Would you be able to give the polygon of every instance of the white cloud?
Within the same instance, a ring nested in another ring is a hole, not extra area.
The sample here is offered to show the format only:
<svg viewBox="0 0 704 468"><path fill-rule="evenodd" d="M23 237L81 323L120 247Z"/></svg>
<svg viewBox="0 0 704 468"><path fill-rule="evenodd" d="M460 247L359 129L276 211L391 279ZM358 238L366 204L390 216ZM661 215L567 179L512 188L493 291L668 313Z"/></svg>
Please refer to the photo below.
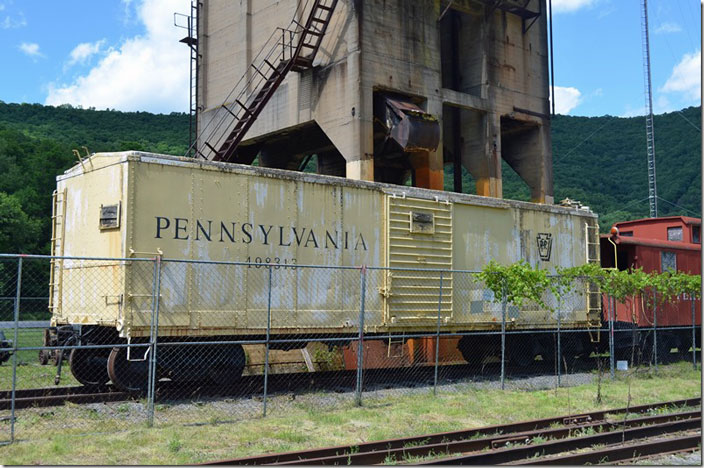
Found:
<svg viewBox="0 0 704 468"><path fill-rule="evenodd" d="M132 17L132 8L134 1L135 0L122 0L124 10L123 13L123 24L127 24L131 21Z"/></svg>
<svg viewBox="0 0 704 468"><path fill-rule="evenodd" d="M577 88L571 87L563 87L555 86L555 113L566 115L570 112L582 102L582 93Z"/></svg>
<svg viewBox="0 0 704 468"><path fill-rule="evenodd" d="M18 16L14 18L10 16L5 16L3 20L0 23L0 29L14 29L23 27L27 25L26 19L21 12Z"/></svg>
<svg viewBox="0 0 704 468"><path fill-rule="evenodd" d="M173 26L173 12L178 11L189 11L189 0L141 0L137 7L139 19L145 26L147 33L123 41L119 46L108 49L104 57L86 74L79 77L69 84L48 84L49 93L45 101L46 105L57 105L68 103L85 107L114 108L125 111L143 111L158 112L187 111L189 95L189 52L187 47L178 41L184 33Z"/></svg>
<svg viewBox="0 0 704 468"><path fill-rule="evenodd" d="M666 33L664 34L681 32L682 30L679 24L672 22L665 22L656 28L654 32L658 34Z"/></svg>
<svg viewBox="0 0 704 468"><path fill-rule="evenodd" d="M701 49L691 54L685 54L680 62L674 67L670 76L660 91L667 93L681 93L684 98L692 101L701 99Z"/></svg>
<svg viewBox="0 0 704 468"><path fill-rule="evenodd" d="M592 6L595 2L595 0L553 0L552 3L553 12L556 14L561 13L570 13L586 7Z"/></svg>
<svg viewBox="0 0 704 468"><path fill-rule="evenodd" d="M24 42L20 44L19 49L25 54L30 57L34 59L45 56L40 52L40 46L35 43L26 43Z"/></svg>
<svg viewBox="0 0 704 468"><path fill-rule="evenodd" d="M104 39L93 43L83 43L79 44L71 51L70 56L68 63L68 67L77 63L84 63L92 56L99 52L105 41Z"/></svg>
<svg viewBox="0 0 704 468"><path fill-rule="evenodd" d="M668 96L658 95L653 106L653 111L655 114L659 114L675 110L667 97Z"/></svg>

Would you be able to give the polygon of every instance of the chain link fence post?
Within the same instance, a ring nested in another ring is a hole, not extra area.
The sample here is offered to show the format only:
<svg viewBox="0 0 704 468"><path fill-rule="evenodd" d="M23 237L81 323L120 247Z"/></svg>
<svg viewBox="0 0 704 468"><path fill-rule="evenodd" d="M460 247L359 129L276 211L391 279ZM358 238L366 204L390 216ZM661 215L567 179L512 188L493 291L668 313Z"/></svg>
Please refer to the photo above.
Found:
<svg viewBox="0 0 704 468"><path fill-rule="evenodd" d="M504 390L505 388L505 368L506 346L506 322L507 300L507 295L506 286L503 286L502 291L502 312L501 335L501 389Z"/></svg>
<svg viewBox="0 0 704 468"><path fill-rule="evenodd" d="M610 366L610 370L611 380L615 380L615 368L614 331L614 318L616 310L616 301L615 297L610 297L608 301L610 305L609 318L609 344Z"/></svg>
<svg viewBox="0 0 704 468"><path fill-rule="evenodd" d="M435 358L434 379L433 394L436 395L437 393L438 371L439 365L439 345L440 333L441 319L442 299L443 277L443 273L441 270L439 281L439 296L438 305L437 326L435 342Z"/></svg>
<svg viewBox="0 0 704 468"><path fill-rule="evenodd" d="M11 392L11 416L10 443L13 443L15 438L15 418L16 388L17 381L18 339L19 317L21 294L21 290L23 263L23 257L18 257L17 273L16 292L14 307L14 330L13 353L12 389Z"/></svg>
<svg viewBox="0 0 704 468"><path fill-rule="evenodd" d="M272 281L272 275L273 269L270 265L268 268L268 288L267 311L266 339L265 350L264 375L263 392L264 390L263 401L263 417L266 417L267 413L267 405L268 383L269 368L270 346L271 315L271 303Z"/></svg>
<svg viewBox="0 0 704 468"><path fill-rule="evenodd" d="M156 376L157 348L159 315L161 268L161 257L157 256L154 260L154 267L152 291L152 311L150 337L150 346L149 350L150 356L148 372L148 393L147 397L148 403L148 427L152 427L154 418L154 407Z"/></svg>
<svg viewBox="0 0 704 468"><path fill-rule="evenodd" d="M363 377L362 373L363 363L363 348L364 330L366 283L366 267L362 265L360 272L360 304L359 327L357 358L357 371L356 380L355 403L358 407L362 405L362 389Z"/></svg>
<svg viewBox="0 0 704 468"><path fill-rule="evenodd" d="M697 367L696 362L696 336L695 313L695 298L692 296L690 296L691 308L692 332L692 358L693 368L696 372Z"/></svg>
<svg viewBox="0 0 704 468"><path fill-rule="evenodd" d="M558 295L558 299L557 322L557 354L556 358L557 368L557 386L560 387L561 383L561 368L560 364L561 360L561 296Z"/></svg>
<svg viewBox="0 0 704 468"><path fill-rule="evenodd" d="M655 371L657 374L658 370L658 358L657 333L657 292L653 292L653 350Z"/></svg>

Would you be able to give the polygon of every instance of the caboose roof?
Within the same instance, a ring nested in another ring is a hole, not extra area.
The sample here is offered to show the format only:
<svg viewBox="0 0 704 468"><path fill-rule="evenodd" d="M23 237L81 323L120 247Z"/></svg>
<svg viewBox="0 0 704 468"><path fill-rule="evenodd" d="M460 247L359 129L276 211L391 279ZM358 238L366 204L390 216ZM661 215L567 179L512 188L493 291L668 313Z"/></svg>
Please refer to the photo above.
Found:
<svg viewBox="0 0 704 468"><path fill-rule="evenodd" d="M620 228L625 227L630 227L649 224L671 224L674 222L680 222L686 225L701 225L701 219L697 218L681 216L672 216L668 217L646 218L628 221L618 222L614 224L614 225Z"/></svg>

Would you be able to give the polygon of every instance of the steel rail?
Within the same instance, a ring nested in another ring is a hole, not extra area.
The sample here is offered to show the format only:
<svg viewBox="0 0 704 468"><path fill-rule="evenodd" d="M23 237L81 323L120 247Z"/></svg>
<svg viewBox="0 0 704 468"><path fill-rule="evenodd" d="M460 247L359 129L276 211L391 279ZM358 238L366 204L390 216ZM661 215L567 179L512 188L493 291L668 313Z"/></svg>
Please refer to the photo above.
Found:
<svg viewBox="0 0 704 468"><path fill-rule="evenodd" d="M602 410L586 413L555 417L456 431L433 434L428 434L405 438L390 439L347 446L338 446L308 450L253 456L235 459L208 462L203 464L247 465L278 464L291 461L306 460L327 457L334 457L345 453L345 464L348 454L364 454L374 452L384 453L384 459L388 450L408 448L410 446L428 445L470 439L485 435L501 433L504 437L509 434L545 429L557 424L564 425L570 425L573 430L579 428L581 424L605 420L608 414L641 413L656 409L678 407L689 407L701 405L701 398L688 399L633 406L629 408L621 408Z"/></svg>
<svg viewBox="0 0 704 468"><path fill-rule="evenodd" d="M17 390L15 399L18 408L58 406L68 401L78 403L101 401L121 401L140 396L139 392L122 392L112 385L101 387L76 386L72 387L49 387ZM230 385L215 385L211 384L163 381L158 383L155 389L155 400L164 401L203 397L249 397L263 392L263 374L245 376ZM353 392L356 380L356 369L342 371L325 371L269 374L269 393L302 392L323 389L344 389ZM432 385L434 366L370 369L365 369L365 385L391 384L397 387L425 385ZM438 368L444 378L464 378L477 376L468 373L469 365L446 365ZM0 410L10 408L12 401L11 390L2 390L0 394ZM104 400L98 395L105 395Z"/></svg>
<svg viewBox="0 0 704 468"><path fill-rule="evenodd" d="M701 434L699 433L670 438L649 439L632 444L619 444L590 452L549 457L543 457L511 463L511 465L577 465L610 463L638 459L647 456L659 455L664 456L690 451L697 448L701 443Z"/></svg>
<svg viewBox="0 0 704 468"><path fill-rule="evenodd" d="M680 419L698 419L701 424L700 411L654 416L628 420L621 424L617 424L607 421L600 421L587 424L578 427L568 426L560 428L546 429L508 434L502 433L482 438L413 446L363 453L351 453L313 459L293 460L276 464L279 465L324 465L347 464L361 465L385 463L387 460L404 461L411 457L425 457L437 454L446 454L495 450L514 444L530 444L532 440L539 437L547 439L566 439L572 437L575 431L593 430L597 432L640 426L648 424L661 424Z"/></svg>
<svg viewBox="0 0 704 468"><path fill-rule="evenodd" d="M539 444L523 445L479 453L466 453L461 455L418 462L417 465L453 465L476 464L501 464L530 458L538 454L542 456L560 453L575 450L588 448L598 444L614 444L684 431L692 430L701 428L702 420L700 415L695 418L685 419L638 427L613 431L605 433L554 440Z"/></svg>
<svg viewBox="0 0 704 468"><path fill-rule="evenodd" d="M255 395L263 391L263 374L242 376L240 380L229 385L216 385L197 383L161 381L157 384L155 396L160 401L201 396L243 397ZM322 389L346 389L353 392L356 381L356 370L284 373L276 373L268 375L272 393L280 393L290 391L306 391ZM407 386L414 387L433 384L434 374L434 365L425 366L369 369L365 369L365 385L370 386L384 385L399 388ZM489 372L481 375L476 373L477 367L469 364L450 364L438 366L439 375L449 383L470 378L475 382L494 381L498 376L498 371L489 366ZM83 393L99 389L105 392L119 392L117 388L111 385L100 387L48 387L17 390L17 398L27 402L27 398L56 397L65 396L75 393ZM0 390L0 409L9 408L11 397L11 390ZM520 376L540 376L545 368L536 365L533 372L522 372ZM42 406L53 406L63 404L59 397L46 400ZM32 406L29 402L21 404ZM513 372L512 377L518 375ZM258 364L250 366L262 366Z"/></svg>
<svg viewBox="0 0 704 468"><path fill-rule="evenodd" d="M16 390L16 398L24 398L48 396L65 396L74 393L82 393L91 387L79 385L78 386L62 387L46 387L26 389L20 389ZM11 391L7 390L0 391L0 400L6 400L11 398ZM117 391L117 389L110 385L99 387L92 387L97 390L108 391Z"/></svg>
<svg viewBox="0 0 704 468"><path fill-rule="evenodd" d="M41 393L42 389L18 390L14 399L15 409L20 409L36 407L42 407L59 406L69 402L79 404L101 402L108 402L123 401L129 399L132 395L126 392L117 391L113 389L102 389L94 391L87 387L69 387L57 392L47 390L57 390L55 389L44 389L45 393ZM10 397L0 399L0 410L6 410L11 408L13 399Z"/></svg>

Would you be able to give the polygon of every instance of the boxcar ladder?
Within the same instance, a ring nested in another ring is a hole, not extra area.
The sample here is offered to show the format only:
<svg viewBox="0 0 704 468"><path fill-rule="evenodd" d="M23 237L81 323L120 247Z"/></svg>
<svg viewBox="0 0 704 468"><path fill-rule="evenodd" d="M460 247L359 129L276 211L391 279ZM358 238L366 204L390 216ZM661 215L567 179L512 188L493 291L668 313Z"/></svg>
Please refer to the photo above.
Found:
<svg viewBox="0 0 704 468"><path fill-rule="evenodd" d="M590 338L593 343L597 343L601 340L599 330L601 323L601 293L598 286L593 282L589 282L587 286L587 315ZM599 227L597 223L593 224L585 223L585 233L586 259L587 263L591 263L600 264L600 256ZM592 328L597 328L596 334L592 334Z"/></svg>
<svg viewBox="0 0 704 468"><path fill-rule="evenodd" d="M257 57L264 57L249 65L248 72L257 78L255 83L243 77L239 82L245 85L243 90L238 95L233 88L234 100L229 104L223 104L224 118L228 119L230 123L220 123L217 128L224 124L231 129L221 141L210 141L204 140L204 144L213 154L210 159L217 161L234 162L244 162L237 159L236 153L239 145L248 131L285 78L289 71L301 72L310 69L330 23L332 15L338 0L314 0L310 11L304 25L294 20L295 29L289 30L280 29L281 35L267 54L260 53Z"/></svg>
<svg viewBox="0 0 704 468"><path fill-rule="evenodd" d="M62 260L55 257L61 257L64 253L65 211L65 198L66 194L65 189L62 191L55 190L52 195L52 218L51 251L52 258L50 262L49 303L49 308L52 315L56 312L59 307L62 264Z"/></svg>

